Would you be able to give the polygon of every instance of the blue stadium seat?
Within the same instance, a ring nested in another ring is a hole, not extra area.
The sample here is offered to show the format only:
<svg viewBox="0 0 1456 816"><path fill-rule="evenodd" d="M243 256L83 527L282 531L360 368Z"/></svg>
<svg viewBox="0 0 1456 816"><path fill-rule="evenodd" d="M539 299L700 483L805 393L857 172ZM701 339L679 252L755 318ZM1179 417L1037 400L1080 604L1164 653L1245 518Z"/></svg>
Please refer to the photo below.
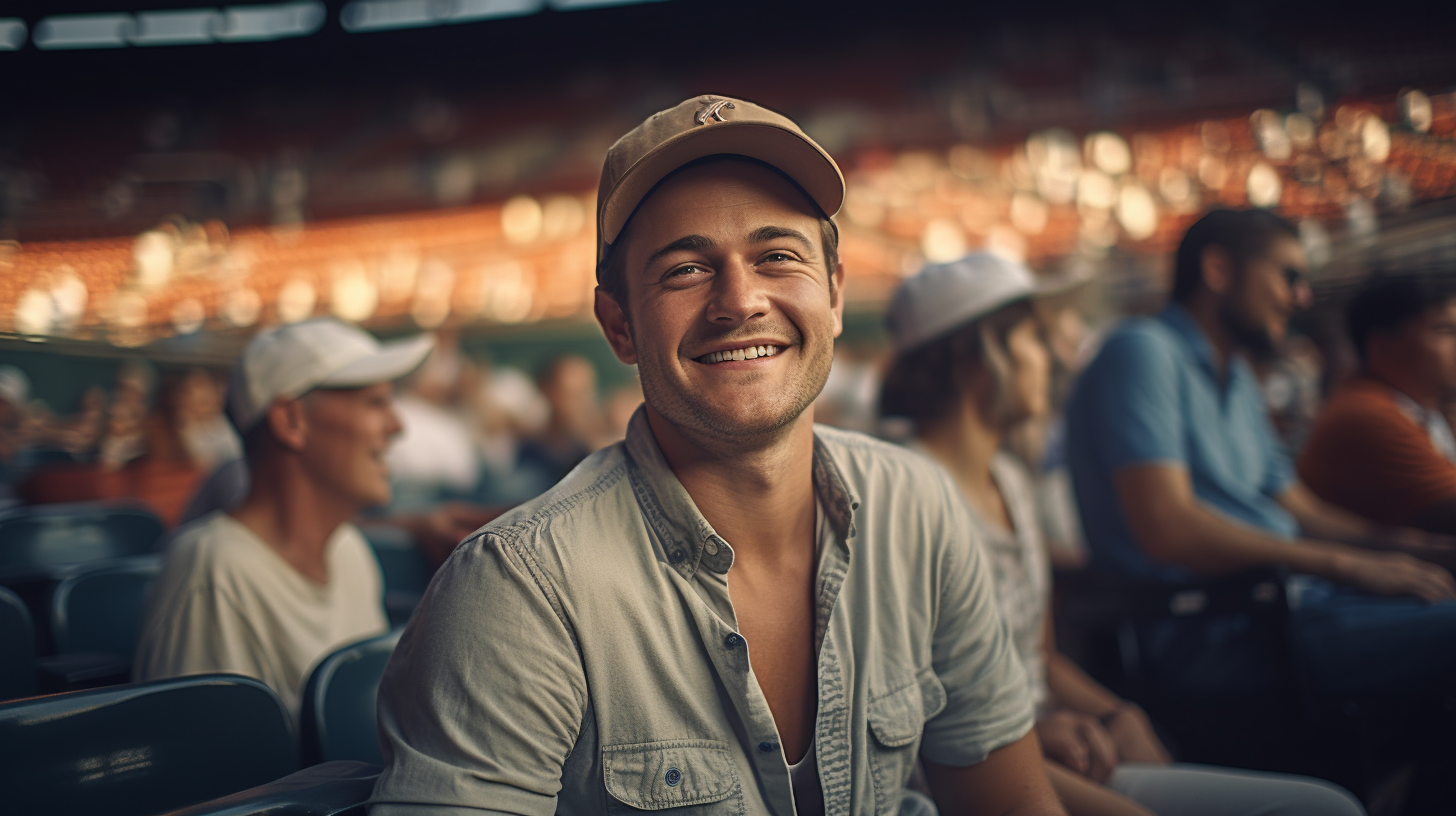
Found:
<svg viewBox="0 0 1456 816"><path fill-rule="evenodd" d="M401 632L395 632L345 646L323 659L311 674L303 694L301 724L301 752L304 765L335 760L356 760L375 763L383 763L377 733L376 703L378 690L384 668L398 641Z"/></svg>
<svg viewBox="0 0 1456 816"><path fill-rule="evenodd" d="M269 783L218 799L171 812L166 816L364 816L366 802L381 771L378 766L362 762L338 761L316 765Z"/></svg>
<svg viewBox="0 0 1456 816"><path fill-rule="evenodd" d="M148 590L161 569L161 560L153 555L119 562L112 561L96 567L82 567L59 583L51 598L51 637L57 656L42 659L44 672L58 688L71 688L83 683L126 682L130 675L132 659L142 624Z"/></svg>
<svg viewBox="0 0 1456 816"><path fill-rule="evenodd" d="M421 599L433 576L434 570L426 557L415 544L412 536L404 529L390 525L371 523L362 526L361 530L369 543L380 565L385 588L385 606L392 626L403 626Z"/></svg>
<svg viewBox="0 0 1456 816"><path fill-rule="evenodd" d="M0 701L34 694L36 676L35 647L31 616L23 601L14 593L0 586Z"/></svg>
<svg viewBox="0 0 1456 816"><path fill-rule="evenodd" d="M115 816L142 816L197 804L281 778L299 768L290 715L274 692L258 680L234 675L202 675L23 699L0 704L0 810L9 815L106 813Z"/></svg>
<svg viewBox="0 0 1456 816"><path fill-rule="evenodd" d="M20 507L0 512L0 580L54 572L58 569L81 563L153 553L157 550L165 531L164 525L154 514L142 507L124 504L87 502Z"/></svg>

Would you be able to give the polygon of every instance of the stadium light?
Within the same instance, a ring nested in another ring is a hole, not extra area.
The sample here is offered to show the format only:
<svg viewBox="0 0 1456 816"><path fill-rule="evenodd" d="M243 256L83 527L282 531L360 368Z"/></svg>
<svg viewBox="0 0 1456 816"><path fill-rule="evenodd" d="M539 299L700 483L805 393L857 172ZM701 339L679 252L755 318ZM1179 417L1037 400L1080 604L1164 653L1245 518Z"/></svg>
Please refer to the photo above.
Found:
<svg viewBox="0 0 1456 816"><path fill-rule="evenodd" d="M313 35L322 27L327 15L324 4L318 0L307 0L303 2L230 6L223 9L197 9L150 11L127 14L53 15L40 20L31 38L37 47L45 50L198 44L217 42L267 41ZM25 24L17 20L0 20L0 50L14 50L24 43Z"/></svg>
<svg viewBox="0 0 1456 816"><path fill-rule="evenodd" d="M22 20L9 18L0 18L0 51L10 51L17 50L23 46L27 38L28 30L26 25Z"/></svg>

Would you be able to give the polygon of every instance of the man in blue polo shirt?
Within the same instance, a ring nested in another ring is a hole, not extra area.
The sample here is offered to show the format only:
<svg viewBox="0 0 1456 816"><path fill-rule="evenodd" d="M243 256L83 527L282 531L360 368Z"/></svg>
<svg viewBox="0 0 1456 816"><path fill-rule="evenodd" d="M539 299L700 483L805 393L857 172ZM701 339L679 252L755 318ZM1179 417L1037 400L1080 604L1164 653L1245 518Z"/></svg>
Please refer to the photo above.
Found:
<svg viewBox="0 0 1456 816"><path fill-rule="evenodd" d="M1409 554L1389 551L1394 544L1421 553L1433 543L1415 531L1385 529L1321 501L1298 480L1274 435L1247 357L1271 352L1283 338L1291 314L1309 300L1304 253L1292 224L1264 210L1210 212L1191 227L1177 250L1171 303L1155 317L1130 319L1114 330L1075 388L1067 410L1070 466L1088 542L1097 565L1128 575L1173 582L1274 565L1296 572L1295 641L1319 688L1336 693L1428 685L1450 691L1456 673L1456 582L1447 570ZM1225 690L1262 684L1267 664L1253 651L1246 621L1191 621L1150 631L1144 647L1151 669L1163 680L1188 689Z"/></svg>

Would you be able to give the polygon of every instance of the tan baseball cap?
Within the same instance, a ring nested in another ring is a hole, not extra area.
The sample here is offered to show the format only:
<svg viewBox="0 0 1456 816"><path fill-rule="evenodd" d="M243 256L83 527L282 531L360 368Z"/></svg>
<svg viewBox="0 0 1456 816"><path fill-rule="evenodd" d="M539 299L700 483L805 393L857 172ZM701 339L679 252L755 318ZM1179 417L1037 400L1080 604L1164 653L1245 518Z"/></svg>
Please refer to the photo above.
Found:
<svg viewBox="0 0 1456 816"><path fill-rule="evenodd" d="M789 118L751 102L724 96L706 95L689 99L672 108L656 113L618 140L606 153L597 200L598 264L615 241L639 204L660 181L677 169L697 159L720 154L738 155L762 161L781 171L800 186L827 216L833 217L841 207L845 192L844 178L834 160Z"/></svg>

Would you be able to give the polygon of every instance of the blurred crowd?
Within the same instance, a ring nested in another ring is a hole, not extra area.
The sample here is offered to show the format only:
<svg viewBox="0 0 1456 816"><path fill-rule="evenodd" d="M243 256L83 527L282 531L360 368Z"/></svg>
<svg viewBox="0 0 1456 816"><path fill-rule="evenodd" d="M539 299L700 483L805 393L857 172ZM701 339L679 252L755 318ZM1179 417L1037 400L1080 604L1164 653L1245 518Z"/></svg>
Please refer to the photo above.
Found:
<svg viewBox="0 0 1456 816"><path fill-rule="evenodd" d="M396 406L405 430L388 452L395 497L383 513L412 513L450 502L492 507L513 505L543 492L589 453L621 438L641 396L635 379L602 393L596 369L586 358L570 354L552 358L537 373L491 363L463 352L455 335L446 332L425 365L398 386ZM111 387L98 384L86 388L75 413L59 415L33 393L29 376L17 365L0 365L0 506L133 497L146 501L172 524L184 519L190 499L220 467L243 457L241 439L225 415L227 371L196 367L163 367L136 358L119 364Z"/></svg>

